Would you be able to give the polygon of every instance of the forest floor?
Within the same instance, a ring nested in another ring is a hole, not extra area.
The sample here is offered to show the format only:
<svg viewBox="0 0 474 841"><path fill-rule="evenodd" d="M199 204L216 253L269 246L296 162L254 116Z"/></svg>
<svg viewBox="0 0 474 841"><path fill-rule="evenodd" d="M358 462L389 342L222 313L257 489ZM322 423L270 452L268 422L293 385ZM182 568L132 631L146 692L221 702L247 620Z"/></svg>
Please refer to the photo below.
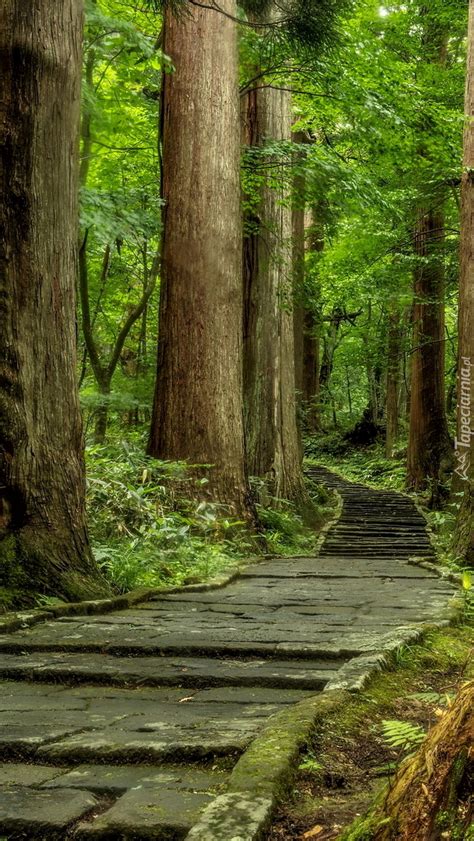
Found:
<svg viewBox="0 0 474 841"><path fill-rule="evenodd" d="M328 716L302 756L297 775L287 802L280 808L267 841L305 841L310 838L319 841L346 838L350 841L363 837L348 827L367 811L377 794L391 779L400 761L413 750L449 704L464 681L474 676L473 657L474 635L471 627L461 625L427 634L422 643L407 646L399 652L391 670L373 678L368 687L355 697L349 706Z"/></svg>
<svg viewBox="0 0 474 841"><path fill-rule="evenodd" d="M3 714L0 732L4 760L0 767L0 833L9 839L84 839L169 837L183 838L194 823L193 837L226 841L239 830L249 839L249 823L270 801L256 797L256 779L246 758L263 739L263 755L256 754L255 775L271 774L281 743L302 731L290 715L326 697L357 688L380 663L380 651L394 651L419 637L426 624L449 621L458 587L434 574L428 564L436 558L421 516L409 498L389 491L375 491L318 469L313 476L338 490L344 502L340 519L330 528L319 555L267 559L243 569L238 579L219 590L196 589L160 595L133 608L104 615L65 617L0 637L0 673ZM199 815L204 807L216 808L224 810L212 832ZM264 736L283 716L286 723L268 747Z"/></svg>

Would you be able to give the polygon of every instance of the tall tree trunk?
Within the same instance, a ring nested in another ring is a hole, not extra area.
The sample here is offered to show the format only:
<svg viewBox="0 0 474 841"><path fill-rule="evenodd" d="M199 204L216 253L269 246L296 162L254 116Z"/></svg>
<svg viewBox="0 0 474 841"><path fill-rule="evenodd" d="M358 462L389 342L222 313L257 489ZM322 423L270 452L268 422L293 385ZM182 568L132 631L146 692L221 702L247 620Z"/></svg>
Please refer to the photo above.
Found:
<svg viewBox="0 0 474 841"><path fill-rule="evenodd" d="M231 506L240 515L248 512L248 488L245 474L242 399L242 325L240 173L237 46L235 24L226 15L198 7L176 18L168 7L165 14L164 51L172 58L176 71L165 75L163 86L163 195L165 202L157 380L148 452L157 458L187 460L193 464L212 465L206 489L214 499ZM223 0L221 9L230 16L237 14L235 0Z"/></svg>
<svg viewBox="0 0 474 841"><path fill-rule="evenodd" d="M399 427L399 399L401 364L401 345L402 337L399 311L395 308L390 312L388 320L387 357L386 386L386 438L385 442L386 458L392 459L394 446L398 437Z"/></svg>
<svg viewBox="0 0 474 841"><path fill-rule="evenodd" d="M459 344L456 452L453 491L461 501L454 536L454 551L473 565L474 561L474 445L473 422L474 344L474 184L473 180L474 162L474 0L469 1L468 57L466 79L465 106L466 119L464 137L463 172L461 194L461 261L458 326Z"/></svg>
<svg viewBox="0 0 474 841"><path fill-rule="evenodd" d="M289 198L284 187L272 189L267 182L261 181L258 208L258 223L244 240L244 388L245 424L249 470L251 474L265 479L273 496L300 502L305 498L296 416L291 240L292 230L291 209L285 201ZM244 99L242 116L244 141L248 146L264 146L266 140L291 140L291 99L287 92L267 87L249 90ZM259 159L261 166L272 163L275 173L275 159Z"/></svg>
<svg viewBox="0 0 474 841"><path fill-rule="evenodd" d="M408 452L408 486L418 490L425 489L428 481L432 482L433 504L437 503L439 485L444 471L449 465L451 454L451 447L445 411L444 374L445 337L444 316L444 271L442 251L444 239L444 220L442 212L426 209L418 214L415 241L415 252L419 259L414 278L413 343L411 382L410 421Z"/></svg>
<svg viewBox="0 0 474 841"><path fill-rule="evenodd" d="M320 325L315 312L315 303L312 308L306 308L304 314L303 355L303 397L305 408L306 423L309 433L320 431ZM311 214L311 224L308 230L308 250L314 254L320 254L324 249L324 231L321 218L322 201L318 206L314 207ZM319 297L319 287L313 288L313 294L317 300Z"/></svg>
<svg viewBox="0 0 474 841"><path fill-rule="evenodd" d="M297 170L293 178L292 225L292 251L294 306L293 314L294 330L295 376L295 384L297 397L298 409L302 409L303 399L304 357L304 334L305 308L304 304L305 292L304 288L305 278L305 178L303 173ZM292 137L295 144L302 144L304 140L304 134L300 132L295 132ZM295 158L296 165L301 162L301 153L296 153Z"/></svg>
<svg viewBox="0 0 474 841"><path fill-rule="evenodd" d="M306 408L306 423L309 432L313 433L320 430L320 387L319 372L320 368L319 353L319 324L313 312L307 308L304 315L303 360L303 397Z"/></svg>
<svg viewBox="0 0 474 841"><path fill-rule="evenodd" d="M445 284L444 259L445 227L443 197L437 195L418 208L415 225L414 252L418 259L414 271L413 340L414 346L411 363L411 384L407 476L407 486L420 491L431 485L431 506L437 507L440 501L441 483L452 462L452 449L447 425L445 395ZM446 65L448 40L445 23L427 5L420 7L424 30L422 38L424 60L441 68ZM423 123L420 127L421 137L419 153L420 159L428 159L431 153L426 147Z"/></svg>
<svg viewBox="0 0 474 841"><path fill-rule="evenodd" d="M81 420L76 383L75 288L77 246L77 183L82 24L82 4L73 0L4 0L0 16L0 100L3 106L0 122L0 322L0 551L2 584L74 598L104 589L91 556L85 522L85 491Z"/></svg>

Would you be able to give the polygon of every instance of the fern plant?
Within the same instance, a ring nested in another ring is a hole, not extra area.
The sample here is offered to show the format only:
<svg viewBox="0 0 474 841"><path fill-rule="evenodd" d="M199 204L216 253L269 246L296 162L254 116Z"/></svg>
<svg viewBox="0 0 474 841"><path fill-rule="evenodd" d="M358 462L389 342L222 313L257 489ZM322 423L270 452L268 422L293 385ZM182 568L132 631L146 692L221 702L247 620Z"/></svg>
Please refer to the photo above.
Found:
<svg viewBox="0 0 474 841"><path fill-rule="evenodd" d="M405 750L412 749L422 743L426 735L424 730L420 725L400 720L382 720L383 737L388 746L394 749L398 749Z"/></svg>

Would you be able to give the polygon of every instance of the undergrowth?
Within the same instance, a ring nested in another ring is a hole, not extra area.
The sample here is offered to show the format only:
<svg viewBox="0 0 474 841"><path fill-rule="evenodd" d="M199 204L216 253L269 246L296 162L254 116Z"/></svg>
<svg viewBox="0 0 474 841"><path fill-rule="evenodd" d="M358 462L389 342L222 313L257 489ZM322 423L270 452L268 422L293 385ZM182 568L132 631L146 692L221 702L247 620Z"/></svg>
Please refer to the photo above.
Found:
<svg viewBox="0 0 474 841"><path fill-rule="evenodd" d="M342 841L372 841L375 830L381 827L381 817L372 807L393 779L399 765L406 757L415 752L429 730L452 703L460 686L473 678L472 655L473 636L471 627L460 625L456 627L427 632L420 642L401 646L385 672L374 675L367 686L347 703L341 703L320 722L302 756L290 799L282 808L269 836L269 841L297 841L308 838L338 839Z"/></svg>
<svg viewBox="0 0 474 841"><path fill-rule="evenodd" d="M106 576L118 590L125 591L141 586L181 585L206 580L223 571L231 572L250 557L264 554L289 555L310 551L314 546L317 535L304 522L289 503L270 498L266 506L256 506L263 533L251 533L244 523L231 516L225 508L205 499L206 478L196 479L185 463L161 461L144 456L143 442L137 435L137 440L117 440L107 445L91 446L87 449L87 494L89 526L95 557ZM328 504L328 496L318 486L309 486L314 505L321 509Z"/></svg>
<svg viewBox="0 0 474 841"><path fill-rule="evenodd" d="M405 455L402 449L392 460L386 458L383 448L380 444L376 444L362 448L353 448L344 443L338 435L333 434L322 436L313 436L306 443L305 451L307 465L315 464L323 465L340 473L350 480L360 482L376 488L400 491L405 490L406 474L406 464Z"/></svg>

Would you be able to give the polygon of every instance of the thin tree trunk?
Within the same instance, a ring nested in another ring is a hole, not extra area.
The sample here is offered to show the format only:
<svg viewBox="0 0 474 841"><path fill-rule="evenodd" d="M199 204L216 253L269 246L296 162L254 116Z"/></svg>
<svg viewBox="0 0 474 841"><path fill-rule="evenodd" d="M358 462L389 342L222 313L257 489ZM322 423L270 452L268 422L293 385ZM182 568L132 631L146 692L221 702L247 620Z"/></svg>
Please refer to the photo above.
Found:
<svg viewBox="0 0 474 841"><path fill-rule="evenodd" d="M105 444L108 424L109 402L111 387L111 382L106 378L99 385L99 394L100 402L94 414L94 444Z"/></svg>
<svg viewBox="0 0 474 841"><path fill-rule="evenodd" d="M319 324L312 311L308 309L305 312L303 346L304 353L303 366L303 396L306 409L306 422L309 433L314 433L320 430L320 382L319 375L320 371L319 348Z"/></svg>
<svg viewBox="0 0 474 841"><path fill-rule="evenodd" d="M338 342L338 338L340 321L337 317L339 310L335 307L332 312L329 321L326 334L323 334L321 367L319 373L319 386L322 401L327 402L327 397L331 398L330 391L330 380L332 375L334 364L334 357Z"/></svg>
<svg viewBox="0 0 474 841"><path fill-rule="evenodd" d="M105 590L90 552L85 522L85 488L81 422L76 381L75 292L77 245L77 187L82 23L82 4L73 0L4 0L1 13L0 46L1 57L0 98L3 108L0 123L0 324L0 551L2 584L13 585L27 592L38 591L75 599Z"/></svg>
<svg viewBox="0 0 474 841"><path fill-rule="evenodd" d="M258 210L259 225L244 239L244 389L245 423L249 470L252 475L264 478L274 496L300 502L305 498L296 415L296 404L291 243L292 225L291 210L284 201L288 199L285 188L273 189L266 183L261 183ZM258 90L248 90L243 102L243 127L244 141L249 146L263 146L266 140L291 140L291 101L289 92L263 87ZM260 166L269 163L270 159L260 159Z"/></svg>
<svg viewBox="0 0 474 841"><path fill-rule="evenodd" d="M248 516L248 487L245 473L242 410L242 325L240 174L237 41L235 25L226 15L198 7L176 18L168 7L165 13L164 51L172 58L176 71L165 75L163 86L163 195L165 202L157 380L148 452L158 458L187 460L192 464L212 465L206 490L213 498L232 507L240 515ZM220 7L231 16L237 14L235 0L223 0Z"/></svg>
<svg viewBox="0 0 474 841"><path fill-rule="evenodd" d="M398 437L399 427L399 402L401 359L401 336L400 315L398 309L394 309L389 315L387 350L386 397L386 438L385 442L386 458L393 459L393 450Z"/></svg>
<svg viewBox="0 0 474 841"><path fill-rule="evenodd" d="M474 560L474 446L473 423L474 355L474 184L473 180L474 162L474 0L469 1L468 57L466 79L465 106L466 119L464 137L463 172L461 194L461 263L458 326L459 343L457 424L455 469L453 486L454 500L461 500L454 536L454 551L472 564Z"/></svg>
<svg viewBox="0 0 474 841"><path fill-rule="evenodd" d="M320 431L320 325L313 308L306 308L304 316L303 356L303 395L306 411L306 422L309 433ZM312 209L312 222L309 230L308 245L309 251L315 254L320 254L324 249L324 231L321 219L322 202ZM319 289L317 288L312 290L316 298L319 298Z"/></svg>

